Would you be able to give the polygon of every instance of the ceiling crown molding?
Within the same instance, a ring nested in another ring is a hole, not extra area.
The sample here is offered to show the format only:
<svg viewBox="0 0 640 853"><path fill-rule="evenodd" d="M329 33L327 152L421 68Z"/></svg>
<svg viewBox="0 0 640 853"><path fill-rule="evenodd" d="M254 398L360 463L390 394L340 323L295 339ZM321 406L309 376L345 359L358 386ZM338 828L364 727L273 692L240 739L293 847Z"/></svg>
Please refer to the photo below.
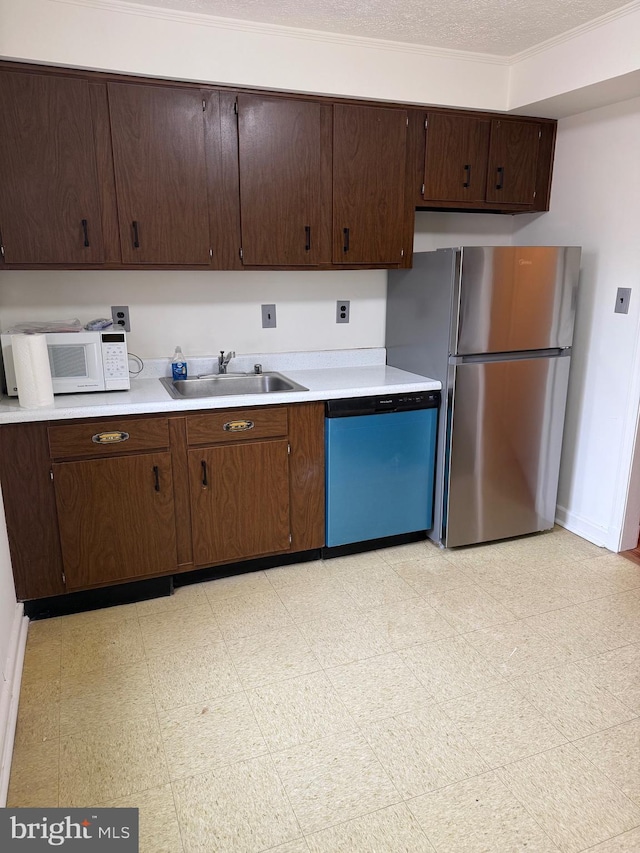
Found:
<svg viewBox="0 0 640 853"><path fill-rule="evenodd" d="M492 54L433 47L410 43L325 32L316 30L297 28L219 17L198 13L186 12L138 4L132 5L123 0L48 0L53 2L154 19L158 19L184 24L210 27L284 38L303 39L323 43L386 51L417 54L431 57L503 66L511 65L512 58Z"/></svg>
<svg viewBox="0 0 640 853"><path fill-rule="evenodd" d="M640 0L633 0L633 2L612 11L547 40L506 58L508 65L517 63L537 55L551 48L573 40L588 32L599 28L615 20L622 18L640 11Z"/></svg>

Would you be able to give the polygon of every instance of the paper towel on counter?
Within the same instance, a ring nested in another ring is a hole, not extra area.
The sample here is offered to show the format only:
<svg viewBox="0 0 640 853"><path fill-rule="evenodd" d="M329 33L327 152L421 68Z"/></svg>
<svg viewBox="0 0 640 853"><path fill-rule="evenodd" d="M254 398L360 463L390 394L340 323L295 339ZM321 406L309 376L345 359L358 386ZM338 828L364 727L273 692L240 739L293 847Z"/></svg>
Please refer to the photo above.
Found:
<svg viewBox="0 0 640 853"><path fill-rule="evenodd" d="M24 334L22 335L12 335L11 339L18 397L20 406L26 408L39 408L53 405L53 390L46 335L42 334Z"/></svg>

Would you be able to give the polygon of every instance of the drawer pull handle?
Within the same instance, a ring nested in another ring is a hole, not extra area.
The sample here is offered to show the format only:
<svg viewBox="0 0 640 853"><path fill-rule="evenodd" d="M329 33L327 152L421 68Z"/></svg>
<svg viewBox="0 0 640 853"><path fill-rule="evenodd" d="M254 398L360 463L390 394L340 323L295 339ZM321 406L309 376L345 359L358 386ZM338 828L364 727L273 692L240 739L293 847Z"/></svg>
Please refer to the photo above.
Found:
<svg viewBox="0 0 640 853"><path fill-rule="evenodd" d="M228 422L223 425L223 430L230 432L240 432L250 430L254 428L254 422L250 420L236 420Z"/></svg>
<svg viewBox="0 0 640 853"><path fill-rule="evenodd" d="M497 182L495 186L495 190L502 190L504 185L504 171L505 171L504 167L497 167Z"/></svg>
<svg viewBox="0 0 640 853"><path fill-rule="evenodd" d="M470 184L471 172L471 165L467 163L463 168L465 172L465 179L463 183L463 188L469 188Z"/></svg>
<svg viewBox="0 0 640 853"><path fill-rule="evenodd" d="M350 228L343 228L343 252L345 253L349 252L350 248Z"/></svg>
<svg viewBox="0 0 640 853"><path fill-rule="evenodd" d="M138 225L138 221L134 220L132 223L133 231L133 244L134 248L140 248L139 236Z"/></svg>
<svg viewBox="0 0 640 853"><path fill-rule="evenodd" d="M205 460L201 460L202 474L202 487L208 487L207 464Z"/></svg>
<svg viewBox="0 0 640 853"><path fill-rule="evenodd" d="M159 471L159 467L157 466L153 466L153 470L155 482L154 488L156 492L160 492Z"/></svg>
<svg viewBox="0 0 640 853"><path fill-rule="evenodd" d="M99 444L110 444L119 443L128 440L130 437L129 433L122 431L108 431L95 434L92 438L92 442Z"/></svg>
<svg viewBox="0 0 640 853"><path fill-rule="evenodd" d="M305 251L311 251L311 227L307 225L304 230L305 230Z"/></svg>
<svg viewBox="0 0 640 853"><path fill-rule="evenodd" d="M82 219L81 222L83 230L83 244L85 248L90 246L88 235L88 219Z"/></svg>

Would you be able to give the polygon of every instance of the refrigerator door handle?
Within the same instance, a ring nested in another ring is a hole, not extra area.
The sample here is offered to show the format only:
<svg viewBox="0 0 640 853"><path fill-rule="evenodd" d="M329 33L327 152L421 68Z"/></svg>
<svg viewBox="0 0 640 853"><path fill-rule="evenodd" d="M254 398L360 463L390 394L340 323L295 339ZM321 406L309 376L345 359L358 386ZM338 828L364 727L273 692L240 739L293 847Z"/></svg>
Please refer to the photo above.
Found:
<svg viewBox="0 0 640 853"><path fill-rule="evenodd" d="M511 361L540 358L570 357L572 347L561 347L559 348L554 348L535 350L526 350L514 352L496 353L486 353L460 356L450 355L448 359L448 364L454 366L465 364Z"/></svg>

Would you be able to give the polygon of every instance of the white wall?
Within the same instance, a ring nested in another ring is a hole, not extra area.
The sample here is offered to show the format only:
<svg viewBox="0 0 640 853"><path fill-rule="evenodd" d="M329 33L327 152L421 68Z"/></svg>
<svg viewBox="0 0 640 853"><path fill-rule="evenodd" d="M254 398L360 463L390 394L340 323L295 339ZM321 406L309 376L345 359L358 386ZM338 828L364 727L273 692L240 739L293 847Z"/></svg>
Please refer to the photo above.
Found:
<svg viewBox="0 0 640 853"><path fill-rule="evenodd" d="M513 57L500 57L252 23L138 5L128 6L119 0L0 0L0 57L178 79L316 93L495 110L511 110L558 117L617 100L640 95L640 11L636 2L603 18Z"/></svg>
<svg viewBox="0 0 640 853"><path fill-rule="evenodd" d="M554 117L566 116L609 103L640 95L640 8L637 2L616 10L600 19L597 25L587 24L572 33L547 42L544 46L523 52L511 65L507 109Z"/></svg>
<svg viewBox="0 0 640 853"><path fill-rule="evenodd" d="M638 525L621 544L640 396L640 242L639 238L640 208L640 98L563 119L559 124L550 213L515 218L514 244L576 244L584 247L559 495L560 511L568 527L613 550L635 546ZM617 287L633 288L629 315L613 314ZM640 482L630 491L634 503L629 509L636 521L640 512Z"/></svg>
<svg viewBox="0 0 640 853"><path fill-rule="evenodd" d="M205 16L122 4L115 0L75 0L71 3L54 0L0 0L0 56L32 61L171 78L409 102L441 104L487 109L505 109L507 101L508 67L503 58L424 48L417 46L240 22L232 22Z"/></svg>
<svg viewBox="0 0 640 853"><path fill-rule="evenodd" d="M517 217L505 215L452 213L417 211L414 238L414 251L430 251L440 248L449 248L459 246L488 245L510 245Z"/></svg>
<svg viewBox="0 0 640 853"><path fill-rule="evenodd" d="M26 319L63 319L77 316L84 322L98 316L110 316L110 305L129 304L132 330L128 339L129 349L143 358L169 356L179 344L187 355L211 355L223 348L241 353L321 350L384 346L386 271L303 272L273 271L256 272L146 271L130 271L3 271L0 292L0 329L5 330L14 322ZM261 329L261 303L276 303L277 325L275 329ZM350 324L335 324L337 299L351 301Z"/></svg>

